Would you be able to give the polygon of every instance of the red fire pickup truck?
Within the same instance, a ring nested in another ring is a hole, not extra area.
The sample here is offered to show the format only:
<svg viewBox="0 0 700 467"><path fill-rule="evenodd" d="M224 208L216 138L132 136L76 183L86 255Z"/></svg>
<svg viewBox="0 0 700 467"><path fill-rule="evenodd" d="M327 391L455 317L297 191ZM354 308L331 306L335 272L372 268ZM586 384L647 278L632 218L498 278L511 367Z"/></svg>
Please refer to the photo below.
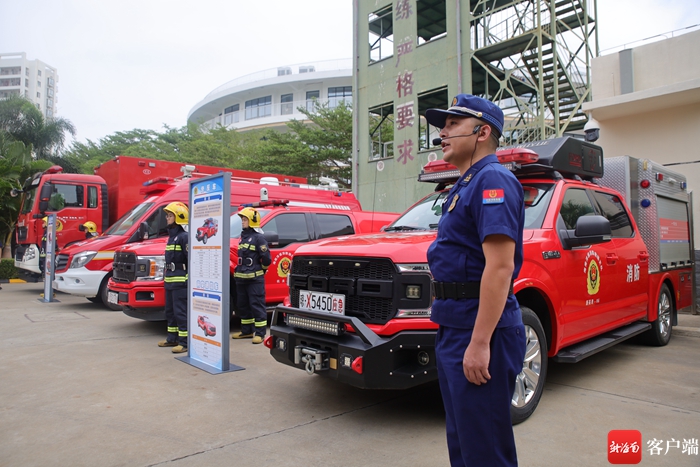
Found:
<svg viewBox="0 0 700 467"><path fill-rule="evenodd" d="M230 244L231 306L236 308L235 287L232 276L238 262L237 249L242 226L240 218L237 214L239 205L253 205L261 215L260 225L268 240L272 262L265 276L266 302L271 310L289 295L287 280L293 255L297 248L311 240L362 233L376 232L396 219L399 214L362 211L359 203L352 193L297 187L267 186L269 201L257 201L251 197L260 195L260 187L252 184L241 184L231 189L232 214L230 220ZM108 283L109 291L127 316L152 321L165 320L163 277L164 252L167 236L138 244L126 246L116 252L113 268L113 276Z"/></svg>
<svg viewBox="0 0 700 467"><path fill-rule="evenodd" d="M549 360L573 363L636 335L655 346L668 344L678 310L694 303L690 198L685 177L650 161L624 157L603 160L602 148L567 136L498 151L500 161L511 168L523 186L525 199L524 262L513 289L521 306L527 337L527 351L512 400L512 423L520 423L533 413L542 395ZM278 362L361 388L406 388L437 379L434 349L436 325L430 321L432 298L432 278L425 254L433 241L447 194L443 187L455 181L459 172L442 161L428 164L418 179L443 184L437 191L418 202L382 233L313 242L296 250L289 278L290 306L279 306L272 317L271 334L264 342Z"/></svg>
<svg viewBox="0 0 700 467"><path fill-rule="evenodd" d="M204 222L202 226L198 228L195 236L197 241L201 242L206 244L208 239L212 237L218 233L218 223L215 219L211 218L207 218Z"/></svg>

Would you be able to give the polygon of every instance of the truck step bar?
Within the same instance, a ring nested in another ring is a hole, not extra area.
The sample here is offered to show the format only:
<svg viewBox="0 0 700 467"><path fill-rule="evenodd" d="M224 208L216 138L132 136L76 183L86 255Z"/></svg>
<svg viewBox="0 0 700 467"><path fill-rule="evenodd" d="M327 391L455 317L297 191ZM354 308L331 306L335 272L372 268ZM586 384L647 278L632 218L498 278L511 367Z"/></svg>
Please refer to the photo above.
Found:
<svg viewBox="0 0 700 467"><path fill-rule="evenodd" d="M556 356L552 357L553 361L564 363L576 363L592 355L646 331L651 328L651 323L643 322L636 322L582 342L566 348L559 352Z"/></svg>

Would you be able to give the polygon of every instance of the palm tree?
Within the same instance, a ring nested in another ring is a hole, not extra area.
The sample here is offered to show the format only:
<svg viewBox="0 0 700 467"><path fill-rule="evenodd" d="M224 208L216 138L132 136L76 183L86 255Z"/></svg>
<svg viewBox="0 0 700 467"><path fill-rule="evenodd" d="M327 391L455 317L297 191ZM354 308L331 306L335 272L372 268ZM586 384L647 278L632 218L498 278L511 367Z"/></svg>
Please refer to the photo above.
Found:
<svg viewBox="0 0 700 467"><path fill-rule="evenodd" d="M21 198L11 196L12 189L21 189L24 181L34 173L47 169L52 163L45 161L33 161L30 147L19 141L8 141L0 131L0 243L3 247L3 258L11 258L11 241L20 206Z"/></svg>
<svg viewBox="0 0 700 467"><path fill-rule="evenodd" d="M64 145L67 133L74 137L76 133L75 126L67 119L60 117L45 118L32 102L22 96L17 95L0 100L0 131L4 132L10 139L23 142L27 146L31 145L33 153L35 159L45 159L56 154Z"/></svg>

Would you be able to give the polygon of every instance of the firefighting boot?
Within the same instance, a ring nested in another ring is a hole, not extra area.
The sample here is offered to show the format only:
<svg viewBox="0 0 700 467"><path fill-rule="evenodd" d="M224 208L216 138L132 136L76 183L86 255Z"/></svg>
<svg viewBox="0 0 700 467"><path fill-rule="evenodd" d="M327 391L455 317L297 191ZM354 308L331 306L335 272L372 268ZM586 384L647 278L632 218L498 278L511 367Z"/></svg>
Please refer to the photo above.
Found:
<svg viewBox="0 0 700 467"><path fill-rule="evenodd" d="M237 332L232 335L232 339L242 339L253 338L255 334L251 333L245 334L242 332Z"/></svg>
<svg viewBox="0 0 700 467"><path fill-rule="evenodd" d="M178 345L176 341L170 341L166 339L167 340L160 341L158 344L159 347L174 347Z"/></svg>
<svg viewBox="0 0 700 467"><path fill-rule="evenodd" d="M188 350L186 346L178 345L172 349L172 353L184 353Z"/></svg>
<svg viewBox="0 0 700 467"><path fill-rule="evenodd" d="M263 343L263 337L258 335L255 335L253 338L252 343L254 344L258 344Z"/></svg>

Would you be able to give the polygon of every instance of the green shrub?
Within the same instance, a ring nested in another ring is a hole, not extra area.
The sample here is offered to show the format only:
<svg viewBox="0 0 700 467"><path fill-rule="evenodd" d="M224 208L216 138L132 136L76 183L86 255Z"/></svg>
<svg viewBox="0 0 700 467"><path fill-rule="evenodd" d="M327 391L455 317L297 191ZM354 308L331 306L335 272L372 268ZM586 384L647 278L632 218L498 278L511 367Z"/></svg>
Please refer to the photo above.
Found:
<svg viewBox="0 0 700 467"><path fill-rule="evenodd" d="M9 279L18 278L18 272L14 265L14 259L5 259L0 260L0 279Z"/></svg>

